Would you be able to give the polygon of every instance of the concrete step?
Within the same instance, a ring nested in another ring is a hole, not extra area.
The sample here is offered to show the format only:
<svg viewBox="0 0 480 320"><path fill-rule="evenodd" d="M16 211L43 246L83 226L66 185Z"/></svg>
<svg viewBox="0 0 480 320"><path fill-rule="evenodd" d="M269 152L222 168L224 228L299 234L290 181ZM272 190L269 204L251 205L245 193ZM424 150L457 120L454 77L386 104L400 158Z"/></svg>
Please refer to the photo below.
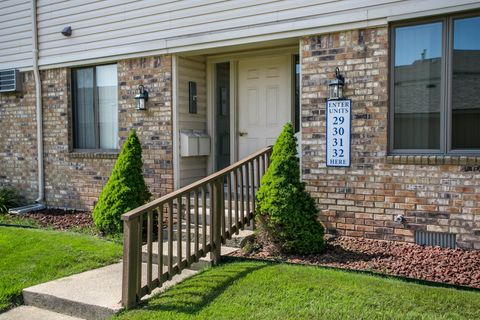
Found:
<svg viewBox="0 0 480 320"><path fill-rule="evenodd" d="M210 219L210 208L206 208L205 213L206 211L206 225L210 225L211 220ZM201 226L203 222L203 209L199 207L199 212L198 221ZM195 219L195 213L194 209L190 209L190 220L192 224L194 223ZM225 209L225 222L228 223L229 219L229 213L228 209ZM235 213L232 207L232 211L231 215L232 215L231 221L233 226L235 219ZM186 221L186 217L184 213L181 220ZM238 215L239 220L241 216L241 211L239 210ZM247 215L247 211L245 209L244 212L244 217L248 216ZM251 227L251 222L249 224Z"/></svg>
<svg viewBox="0 0 480 320"><path fill-rule="evenodd" d="M23 297L26 305L74 317L90 320L100 320L107 319L122 310L121 301L122 269L122 263L118 263L108 266L74 275L27 288L23 290ZM174 277L155 293L163 290L196 273L196 271L190 270L183 270L181 274ZM142 285L146 285L146 264L142 264ZM158 273L155 265L153 269L154 274ZM26 319L34 319L30 317Z"/></svg>
<svg viewBox="0 0 480 320"><path fill-rule="evenodd" d="M82 318L74 317L62 314L31 306L20 306L0 315L0 320L28 320L26 319L33 320L82 320Z"/></svg>
<svg viewBox="0 0 480 320"><path fill-rule="evenodd" d="M226 240L226 246L241 248L247 240L252 238L254 234L253 228L251 223L250 226L246 226L244 230L240 230L238 236L237 234L233 234L230 239ZM204 233L209 237L210 233L210 227L204 228L201 224L199 227L199 233L200 243ZM181 240L186 242L188 226L184 221L181 225L182 231ZM194 240L195 232L195 227L192 223L190 226L190 236L192 241ZM178 236L178 232L177 225L174 225L173 240L177 241L179 237ZM163 240L166 241L168 240L168 235L165 229L163 235Z"/></svg>
<svg viewBox="0 0 480 320"><path fill-rule="evenodd" d="M199 270L212 265L212 261L208 252L205 257L200 258L198 262L192 264L190 267L193 270ZM158 242L154 242L152 245L152 260L155 265L158 260ZM163 241L163 264L166 265L168 264L168 241ZM238 248L225 246L222 245L221 250L221 255L227 255L236 251L239 250ZM177 248L180 242L176 241L172 241L173 249L173 262L174 264L178 261ZM147 245L142 246L142 261L147 263L148 257ZM180 244L182 247L182 257L184 259L187 245L185 241L181 241ZM190 248L192 254L194 251L194 243L192 241ZM202 248L201 240L199 241L200 249Z"/></svg>
<svg viewBox="0 0 480 320"><path fill-rule="evenodd" d="M250 229L245 228L244 230L240 230L237 236L237 234L233 234L231 238L226 240L225 245L231 247L239 248L243 248L246 242L254 238L254 231Z"/></svg>

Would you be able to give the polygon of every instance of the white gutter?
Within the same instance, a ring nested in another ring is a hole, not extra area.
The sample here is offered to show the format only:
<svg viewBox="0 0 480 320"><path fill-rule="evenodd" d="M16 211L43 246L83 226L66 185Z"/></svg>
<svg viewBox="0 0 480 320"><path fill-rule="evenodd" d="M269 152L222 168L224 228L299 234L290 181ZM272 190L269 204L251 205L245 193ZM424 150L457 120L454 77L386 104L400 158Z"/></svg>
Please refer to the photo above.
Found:
<svg viewBox="0 0 480 320"><path fill-rule="evenodd" d="M32 37L33 53L33 69L35 84L36 108L37 136L37 153L38 175L38 196L35 202L40 203L44 201L44 169L43 146L43 125L41 80L38 63L38 42L37 19L37 0L32 0L32 28L33 33Z"/></svg>

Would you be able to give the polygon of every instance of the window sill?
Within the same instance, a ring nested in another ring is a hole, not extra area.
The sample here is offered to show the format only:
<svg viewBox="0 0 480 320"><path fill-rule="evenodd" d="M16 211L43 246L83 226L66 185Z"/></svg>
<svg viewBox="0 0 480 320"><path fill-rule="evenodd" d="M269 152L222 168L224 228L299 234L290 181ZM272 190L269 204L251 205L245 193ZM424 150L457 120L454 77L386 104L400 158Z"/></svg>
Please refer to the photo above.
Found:
<svg viewBox="0 0 480 320"><path fill-rule="evenodd" d="M69 153L70 158L89 159L117 159L120 152L116 151L103 151L99 150L97 151L74 151Z"/></svg>
<svg viewBox="0 0 480 320"><path fill-rule="evenodd" d="M387 157L387 164L398 164L421 165L480 165L480 156L470 156L430 155L391 155Z"/></svg>

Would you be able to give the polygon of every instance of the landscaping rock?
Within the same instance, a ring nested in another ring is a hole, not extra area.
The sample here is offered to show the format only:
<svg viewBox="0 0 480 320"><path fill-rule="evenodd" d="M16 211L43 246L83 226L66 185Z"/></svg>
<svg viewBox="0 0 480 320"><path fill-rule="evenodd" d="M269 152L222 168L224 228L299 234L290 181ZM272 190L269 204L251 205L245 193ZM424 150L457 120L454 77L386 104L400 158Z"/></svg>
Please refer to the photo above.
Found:
<svg viewBox="0 0 480 320"><path fill-rule="evenodd" d="M289 262L336 267L345 269L366 270L385 274L471 287L480 288L480 251L423 246L407 243L365 239L361 238L340 237L340 238L328 240L325 253L316 255L272 255L265 251L259 251L246 255L239 252L232 254L236 256L245 256L269 260L278 259Z"/></svg>
<svg viewBox="0 0 480 320"><path fill-rule="evenodd" d="M49 227L53 228L57 230L66 230L74 228L83 228L90 227L94 226L92 218L91 212L85 211L68 210L48 208L40 211L24 214L23 217L35 220L40 226L45 227Z"/></svg>

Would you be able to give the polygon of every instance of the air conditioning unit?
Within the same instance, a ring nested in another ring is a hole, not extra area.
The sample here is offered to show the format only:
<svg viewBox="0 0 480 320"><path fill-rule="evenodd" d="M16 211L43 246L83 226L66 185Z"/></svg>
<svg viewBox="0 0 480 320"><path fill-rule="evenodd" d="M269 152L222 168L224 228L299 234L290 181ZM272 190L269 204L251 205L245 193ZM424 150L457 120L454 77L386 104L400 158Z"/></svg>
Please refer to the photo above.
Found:
<svg viewBox="0 0 480 320"><path fill-rule="evenodd" d="M10 92L21 91L22 84L19 70L15 69L6 69L4 70L0 70L0 93L3 92Z"/></svg>

